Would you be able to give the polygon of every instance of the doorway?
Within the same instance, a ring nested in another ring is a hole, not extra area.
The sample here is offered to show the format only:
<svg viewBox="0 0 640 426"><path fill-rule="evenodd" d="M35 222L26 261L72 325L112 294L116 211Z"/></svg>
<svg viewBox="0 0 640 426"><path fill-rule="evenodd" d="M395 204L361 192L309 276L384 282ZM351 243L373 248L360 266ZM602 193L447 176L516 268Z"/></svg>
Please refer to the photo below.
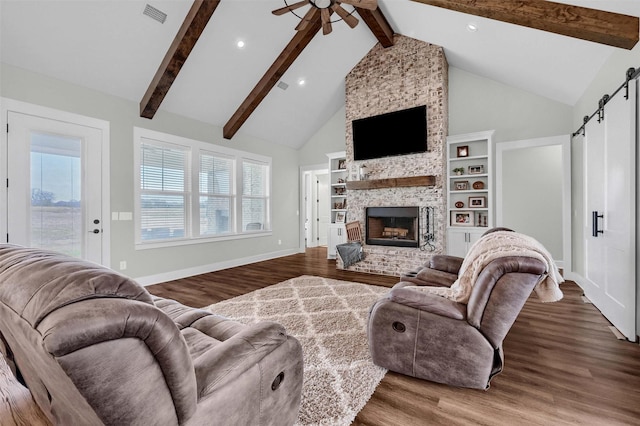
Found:
<svg viewBox="0 0 640 426"><path fill-rule="evenodd" d="M300 198L301 202L300 245L300 252L304 252L307 247L327 246L327 236L330 211L329 184L327 165L321 164L318 165L305 166L300 168L301 176L301 191Z"/></svg>
<svg viewBox="0 0 640 426"><path fill-rule="evenodd" d="M569 135L558 136L500 143L496 144L496 225L513 229L536 239L550 252L558 267L566 271L572 271L571 258L571 159Z"/></svg>
<svg viewBox="0 0 640 426"><path fill-rule="evenodd" d="M3 213L6 230L6 241L13 244L47 249L109 266L108 255L109 208L108 203L108 150L108 123L98 120L13 101L4 102L3 112L8 131L3 149L7 183L4 195L7 208Z"/></svg>

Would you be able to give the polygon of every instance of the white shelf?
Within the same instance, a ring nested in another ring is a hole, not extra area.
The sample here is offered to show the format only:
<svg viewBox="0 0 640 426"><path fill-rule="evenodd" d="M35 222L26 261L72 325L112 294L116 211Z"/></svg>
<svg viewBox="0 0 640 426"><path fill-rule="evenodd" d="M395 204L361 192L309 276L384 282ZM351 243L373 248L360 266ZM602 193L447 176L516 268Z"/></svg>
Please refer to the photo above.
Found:
<svg viewBox="0 0 640 426"><path fill-rule="evenodd" d="M494 226L493 176L492 172L493 152L492 131L447 137L447 183L447 254L464 257L471 245L489 228ZM476 196L485 198L484 207L469 207L468 198ZM468 189L456 190L454 185L458 181L468 181ZM465 147L469 155L465 157L457 157L458 147ZM483 173L468 173L469 167L480 166ZM484 183L483 189L473 189L472 184L477 181ZM453 168L463 168L466 173L459 175L453 173ZM456 202L464 202L464 207L455 207ZM454 222L460 219L467 221L461 225Z"/></svg>

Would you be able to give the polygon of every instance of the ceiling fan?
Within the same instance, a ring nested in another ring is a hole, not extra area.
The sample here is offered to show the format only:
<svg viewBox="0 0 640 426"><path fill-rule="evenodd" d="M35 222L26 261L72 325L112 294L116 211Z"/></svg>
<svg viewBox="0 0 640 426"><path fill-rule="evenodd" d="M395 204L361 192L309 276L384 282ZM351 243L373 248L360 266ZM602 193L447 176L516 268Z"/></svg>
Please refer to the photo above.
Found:
<svg viewBox="0 0 640 426"><path fill-rule="evenodd" d="M342 7L340 3L348 4L362 9L377 10L377 0L303 0L272 11L274 15L282 15L289 12L295 13L293 11L309 4L311 6L295 29L298 31L302 30L312 21L316 18L317 13L321 14L322 27L324 36L332 32L332 26L331 15L335 12L348 25L353 28L359 23L358 19L353 16L353 11L349 12Z"/></svg>

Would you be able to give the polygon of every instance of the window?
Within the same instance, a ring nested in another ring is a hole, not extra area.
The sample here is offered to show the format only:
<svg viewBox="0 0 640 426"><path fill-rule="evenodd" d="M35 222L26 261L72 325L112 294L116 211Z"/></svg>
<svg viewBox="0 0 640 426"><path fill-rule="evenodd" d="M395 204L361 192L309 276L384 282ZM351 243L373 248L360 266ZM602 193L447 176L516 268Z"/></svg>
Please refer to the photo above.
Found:
<svg viewBox="0 0 640 426"><path fill-rule="evenodd" d="M140 149L140 209L139 213L141 233L140 237L141 241L147 241L183 238L188 225L188 207L190 203L189 182L189 151L187 147L171 146L152 140L143 138Z"/></svg>
<svg viewBox="0 0 640 426"><path fill-rule="evenodd" d="M244 160L242 164L242 181L243 185L242 200L242 226L244 230L260 230L269 222L268 218L269 204L268 181L268 165L247 160Z"/></svg>
<svg viewBox="0 0 640 426"><path fill-rule="evenodd" d="M136 248L144 248L245 237L270 232L270 184L271 162L270 158L175 136L135 127L136 155L135 164L137 181L135 218L136 222Z"/></svg>
<svg viewBox="0 0 640 426"><path fill-rule="evenodd" d="M200 156L199 182L200 192L199 208L200 230L200 235L218 235L233 232L234 200L233 182L234 174L234 159L223 157L204 151Z"/></svg>

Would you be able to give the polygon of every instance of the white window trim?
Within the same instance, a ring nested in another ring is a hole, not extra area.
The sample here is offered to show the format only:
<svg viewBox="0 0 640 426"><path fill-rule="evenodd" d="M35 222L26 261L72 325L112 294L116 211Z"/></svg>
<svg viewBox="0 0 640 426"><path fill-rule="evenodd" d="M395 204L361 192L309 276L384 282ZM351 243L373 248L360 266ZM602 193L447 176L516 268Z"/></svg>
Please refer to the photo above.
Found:
<svg viewBox="0 0 640 426"><path fill-rule="evenodd" d="M140 250L196 244L261 237L272 235L271 225L272 209L272 158L188 138L134 126L134 183L135 187L134 196L134 215L135 249ZM140 216L140 147L144 138L157 141L159 145L165 144L174 145L190 148L191 178L191 191L192 197L189 230L185 230L185 238L161 241L145 242L140 240L141 231ZM269 229L245 231L238 229L238 222L235 216L234 232L217 236L199 236L195 234L199 223L199 157L201 152L233 158L235 162L234 198L236 202L233 208L236 216L241 208L242 194L237 194L241 179L242 160L262 163L268 166L268 201L267 212Z"/></svg>

